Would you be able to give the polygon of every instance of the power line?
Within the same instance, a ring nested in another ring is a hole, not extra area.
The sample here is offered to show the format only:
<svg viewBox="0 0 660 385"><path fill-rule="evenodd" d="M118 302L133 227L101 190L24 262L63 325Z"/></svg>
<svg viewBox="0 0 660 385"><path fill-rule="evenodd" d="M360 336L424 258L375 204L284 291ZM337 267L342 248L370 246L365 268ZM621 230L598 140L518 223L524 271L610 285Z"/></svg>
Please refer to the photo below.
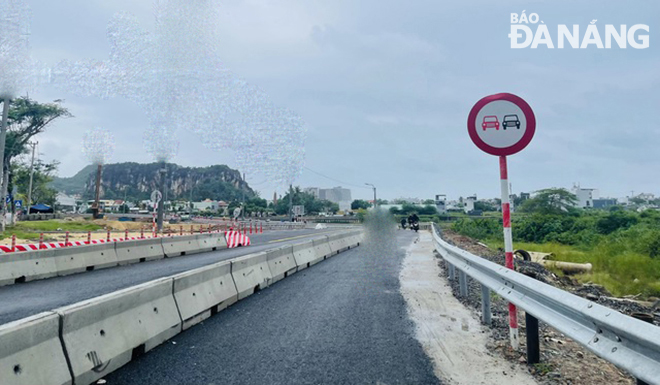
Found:
<svg viewBox="0 0 660 385"><path fill-rule="evenodd" d="M345 182L339 180L328 176L313 170L306 166L304 168L313 173L330 180L334 181L343 185L352 186L352 187L370 189L372 188L368 187L367 187L354 184Z"/></svg>

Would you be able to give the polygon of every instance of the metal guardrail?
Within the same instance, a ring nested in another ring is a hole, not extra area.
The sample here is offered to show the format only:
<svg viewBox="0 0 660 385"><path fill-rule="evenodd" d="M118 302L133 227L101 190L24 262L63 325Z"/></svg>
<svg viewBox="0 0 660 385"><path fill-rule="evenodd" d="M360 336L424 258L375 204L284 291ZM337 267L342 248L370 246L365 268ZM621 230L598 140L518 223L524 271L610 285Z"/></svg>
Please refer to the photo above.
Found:
<svg viewBox="0 0 660 385"><path fill-rule="evenodd" d="M454 269L458 269L461 282L461 293L467 294L466 278L460 275L467 275L481 283L483 306L488 302L488 289L571 338L600 357L627 371L638 379L651 384L660 384L660 328L636 319L511 270L449 244L438 235L436 226L432 224L432 232L437 250L450 266L450 277L454 275Z"/></svg>

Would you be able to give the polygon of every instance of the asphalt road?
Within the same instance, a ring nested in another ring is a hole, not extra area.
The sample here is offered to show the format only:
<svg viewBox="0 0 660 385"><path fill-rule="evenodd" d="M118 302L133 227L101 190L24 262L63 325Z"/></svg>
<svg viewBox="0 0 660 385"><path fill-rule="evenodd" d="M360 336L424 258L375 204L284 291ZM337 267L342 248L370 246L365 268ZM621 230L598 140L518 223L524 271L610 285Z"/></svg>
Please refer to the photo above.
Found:
<svg viewBox="0 0 660 385"><path fill-rule="evenodd" d="M177 336L106 377L107 385L228 384L436 384L440 381L434 376L431 362L414 336L414 325L407 315L405 300L400 293L399 276L404 250L383 251L367 244L340 254L289 277L243 300ZM408 245L415 238L413 233L400 231L395 237L399 246Z"/></svg>
<svg viewBox="0 0 660 385"><path fill-rule="evenodd" d="M0 287L0 325L12 321L105 294L159 278L169 276L220 261L288 244L301 242L308 238L336 231L336 229L315 230L308 229L304 230L282 230L250 235L252 246L164 259L104 269L65 276Z"/></svg>

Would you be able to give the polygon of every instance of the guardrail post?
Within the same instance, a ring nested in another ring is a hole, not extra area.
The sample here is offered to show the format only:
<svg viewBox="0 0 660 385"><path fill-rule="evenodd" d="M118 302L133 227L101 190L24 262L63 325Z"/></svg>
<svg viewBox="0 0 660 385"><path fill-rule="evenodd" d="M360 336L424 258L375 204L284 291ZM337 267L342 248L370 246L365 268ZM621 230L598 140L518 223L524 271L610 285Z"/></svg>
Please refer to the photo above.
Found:
<svg viewBox="0 0 660 385"><path fill-rule="evenodd" d="M527 364L535 364L540 362L539 330L538 319L526 312L525 314L526 324L527 358Z"/></svg>
<svg viewBox="0 0 660 385"><path fill-rule="evenodd" d="M452 281L456 279L456 271L455 266L449 263L448 262L449 268L449 279Z"/></svg>
<svg viewBox="0 0 660 385"><path fill-rule="evenodd" d="M482 284L481 285L481 296L482 318L482 322L487 325L491 325L491 312L490 295L490 291L488 287Z"/></svg>
<svg viewBox="0 0 660 385"><path fill-rule="evenodd" d="M459 269L459 271L458 275L459 279L460 295L463 297L467 297L468 294L467 279L466 273Z"/></svg>
<svg viewBox="0 0 660 385"><path fill-rule="evenodd" d="M653 324L653 322L652 318L645 317L641 317L639 313L633 313L631 316L634 318ZM636 384L639 385L651 385L646 382L642 380L638 379L636 379Z"/></svg>

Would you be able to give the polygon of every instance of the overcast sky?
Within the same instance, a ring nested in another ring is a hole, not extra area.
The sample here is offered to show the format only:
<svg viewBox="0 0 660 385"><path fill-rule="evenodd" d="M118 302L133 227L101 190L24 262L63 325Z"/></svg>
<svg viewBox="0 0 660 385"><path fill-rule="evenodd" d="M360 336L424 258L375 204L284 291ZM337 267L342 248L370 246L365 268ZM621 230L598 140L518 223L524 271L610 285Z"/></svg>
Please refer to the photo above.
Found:
<svg viewBox="0 0 660 385"><path fill-rule="evenodd" d="M529 147L509 159L510 177L514 192L531 191L550 186L569 187L574 183L599 189L604 196L624 197L633 191L660 194L657 172L660 168L660 69L658 29L659 2L650 0L621 2L571 1L309 0L230 0L221 2L220 45L226 65L240 76L265 90L276 104L296 111L308 124L306 167L343 183L325 178L306 170L296 183L302 186L332 187L341 184L352 189L354 198L370 198L371 190L358 187L367 182L377 185L380 198L412 197L429 198L441 192L453 199L475 193L480 197L499 196L498 158L479 151L469 139L466 128L467 112L480 97L499 92L510 92L525 98L537 114L537 133ZM152 23L151 0L26 0L34 12L31 40L34 58L53 64L63 59L106 59L110 48L106 36L107 21L119 10L134 13L148 29ZM71 176L85 165L80 146L84 131L99 125L115 133L117 146L112 161L150 162L142 146L142 134L149 122L136 105L121 99L80 98L46 86L30 96L43 101L63 98L75 118L60 121L39 137L41 158L61 160L60 176ZM647 24L650 28L650 48L644 49L510 49L510 12L537 13L556 38L556 24L579 24L582 31L594 18L603 32L605 24ZM190 167L222 163L234 166L231 152L218 153L201 146L198 137L180 132L181 148L173 162ZM269 199L275 188L261 177L248 175L247 181Z"/></svg>

